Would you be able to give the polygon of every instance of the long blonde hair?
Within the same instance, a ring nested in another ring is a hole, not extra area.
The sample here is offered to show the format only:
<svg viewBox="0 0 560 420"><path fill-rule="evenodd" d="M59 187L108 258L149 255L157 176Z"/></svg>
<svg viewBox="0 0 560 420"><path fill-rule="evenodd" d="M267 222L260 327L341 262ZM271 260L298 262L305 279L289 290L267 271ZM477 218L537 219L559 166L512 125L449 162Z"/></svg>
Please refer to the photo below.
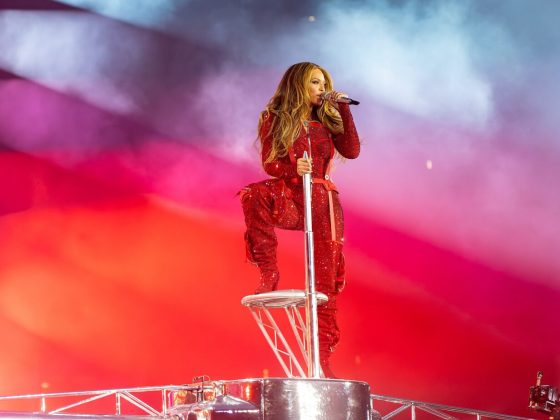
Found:
<svg viewBox="0 0 560 420"><path fill-rule="evenodd" d="M331 91L333 87L332 79L327 71L318 65L310 62L302 62L290 66L284 74L274 94L268 103L264 111L260 115L258 128L259 136L262 145L263 137L272 134L272 148L264 163L272 162L275 158L286 156L290 147L299 134L303 123L308 116L310 99L308 92L308 88L311 78L311 74L314 69L318 69L324 74L327 91ZM338 111L326 100L315 110L319 121L334 134L343 133L343 125ZM264 119L274 117L269 133L262 133L261 129Z"/></svg>

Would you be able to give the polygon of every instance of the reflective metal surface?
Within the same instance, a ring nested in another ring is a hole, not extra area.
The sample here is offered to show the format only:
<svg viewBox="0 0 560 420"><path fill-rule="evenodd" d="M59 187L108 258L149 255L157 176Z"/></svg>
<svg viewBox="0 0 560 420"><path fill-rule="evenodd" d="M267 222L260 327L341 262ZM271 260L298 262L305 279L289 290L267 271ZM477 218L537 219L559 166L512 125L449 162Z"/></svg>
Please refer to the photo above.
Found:
<svg viewBox="0 0 560 420"><path fill-rule="evenodd" d="M176 410L171 413L173 418L177 420L193 420L206 419L218 420L222 419L247 420L258 420L262 419L261 411L259 406L240 399L225 395L220 395L216 399L182 406L178 406Z"/></svg>
<svg viewBox="0 0 560 420"><path fill-rule="evenodd" d="M308 370L307 376L311 378L320 378L321 374L321 369L319 361L319 333L317 309L318 303L315 280L314 253L314 237L312 225L312 199L311 174L307 173L303 175L303 182L305 218L304 217L305 242L306 260L305 258L306 274L306 333ZM309 142L309 154L311 154L311 140L309 128L307 131L307 138ZM304 152L304 159L308 158L307 152Z"/></svg>
<svg viewBox="0 0 560 420"><path fill-rule="evenodd" d="M286 419L317 420L344 420L348 419L359 420L369 420L371 416L369 385L365 382L337 380L295 379L264 378L233 381L223 381L215 383L217 391L215 400L178 405L170 409L168 413L184 420L201 418L206 419L244 419L282 420Z"/></svg>
<svg viewBox="0 0 560 420"><path fill-rule="evenodd" d="M241 301L242 305L249 307L261 306L269 308L283 308L293 306L299 307L305 305L306 299L306 292L302 290L291 289L287 290L281 290L253 295L245 296ZM329 298L324 293L318 292L317 295L317 299L319 304L325 303Z"/></svg>

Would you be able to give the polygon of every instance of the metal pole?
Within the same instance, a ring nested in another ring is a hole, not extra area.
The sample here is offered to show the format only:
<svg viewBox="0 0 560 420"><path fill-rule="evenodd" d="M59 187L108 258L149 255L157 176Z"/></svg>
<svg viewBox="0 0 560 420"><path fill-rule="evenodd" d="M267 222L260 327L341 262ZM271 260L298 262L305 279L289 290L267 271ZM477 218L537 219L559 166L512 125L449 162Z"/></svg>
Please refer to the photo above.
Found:
<svg viewBox="0 0 560 420"><path fill-rule="evenodd" d="M120 392L117 392L116 395L116 414L117 416L121 415L121 396Z"/></svg>
<svg viewBox="0 0 560 420"><path fill-rule="evenodd" d="M306 339L308 344L307 348L308 354L308 378L320 378L319 342L318 333L317 302L317 294L315 288L314 249L312 222L311 195L312 193L311 182L311 174L305 173L303 177L305 219L305 239L306 261L306 303L307 335ZM304 159L308 158L307 152L304 152Z"/></svg>
<svg viewBox="0 0 560 420"><path fill-rule="evenodd" d="M166 389L163 389L162 392L162 414L165 415L167 414L167 394ZM168 394L171 395L171 392Z"/></svg>

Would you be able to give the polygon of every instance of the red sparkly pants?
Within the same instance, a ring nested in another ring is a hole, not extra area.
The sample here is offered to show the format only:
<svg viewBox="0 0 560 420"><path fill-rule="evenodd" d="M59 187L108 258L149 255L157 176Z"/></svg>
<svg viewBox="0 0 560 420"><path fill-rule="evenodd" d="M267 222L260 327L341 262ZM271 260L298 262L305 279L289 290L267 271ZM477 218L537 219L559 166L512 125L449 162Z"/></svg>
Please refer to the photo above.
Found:
<svg viewBox="0 0 560 420"><path fill-rule="evenodd" d="M261 284L257 290L261 292L275 290L279 277L277 263L277 239L274 229L304 230L303 185L287 183L280 179L269 179L246 186L240 193L246 224L245 240L248 260L257 265L261 272ZM329 193L322 184L313 184L312 201L312 222L314 241L314 253L316 289L328 296L328 303L318 306L319 339L321 363L325 372L328 368L328 359L339 340L340 334L336 321L337 303L337 296L344 286L344 260L342 252L343 224L343 215L337 192L331 191L332 206L329 205ZM335 224L335 230L330 229L332 220Z"/></svg>

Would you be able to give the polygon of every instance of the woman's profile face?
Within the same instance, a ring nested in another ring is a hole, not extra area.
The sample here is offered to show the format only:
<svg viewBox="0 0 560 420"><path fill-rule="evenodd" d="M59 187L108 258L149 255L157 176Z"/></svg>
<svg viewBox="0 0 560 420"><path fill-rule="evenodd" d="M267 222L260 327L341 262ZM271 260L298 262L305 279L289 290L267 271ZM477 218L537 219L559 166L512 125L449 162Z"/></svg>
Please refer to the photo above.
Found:
<svg viewBox="0 0 560 420"><path fill-rule="evenodd" d="M317 68L312 70L311 77L308 86L309 105L314 106L319 106L322 104L323 100L320 95L325 92L326 88L326 83L325 78L323 72Z"/></svg>

